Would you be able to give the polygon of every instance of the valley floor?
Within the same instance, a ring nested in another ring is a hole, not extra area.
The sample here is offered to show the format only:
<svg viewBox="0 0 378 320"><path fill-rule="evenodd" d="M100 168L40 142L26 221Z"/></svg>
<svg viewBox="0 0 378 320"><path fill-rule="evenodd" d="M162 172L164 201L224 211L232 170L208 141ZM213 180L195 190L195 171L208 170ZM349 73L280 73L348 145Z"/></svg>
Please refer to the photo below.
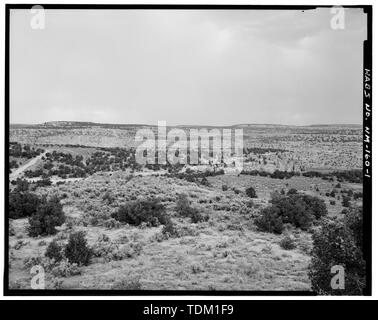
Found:
<svg viewBox="0 0 378 320"><path fill-rule="evenodd" d="M268 205L271 191L294 188L324 198L330 215L338 215L342 208L340 199L330 206L330 198L324 194L334 188L334 183L317 178L295 177L285 180L273 179L265 177L223 175L209 178L210 186L204 186L178 179L164 176L153 176L131 177L123 172L117 172L110 175L103 172L84 179L37 189L37 193L51 195L56 194L63 198L62 202L67 221L55 236L32 238L27 235L27 219L10 220L11 230L10 243L10 289L30 289L31 276L28 261L32 257L43 257L47 246L53 238L65 242L71 230L84 230L90 246L99 246L101 236L106 235L117 250L131 250L129 255L120 259L106 256L94 257L89 265L80 267L80 274L72 276L55 276L47 271L46 289L118 289L167 290L281 290L310 291L310 283L307 275L312 243L310 233L294 229L290 230L297 247L292 250L285 250L279 245L283 236L258 231L253 222L260 209ZM150 196L160 198L173 222L180 227L181 233L179 237L163 237L160 227L120 225L112 226L100 221L108 221L112 212L126 201ZM186 193L193 204L210 217L208 221L194 224L187 218L179 217L175 211L175 200L180 193ZM251 186L257 190L258 199L249 199L243 190ZM361 191L362 186L357 184L346 184L342 186ZM105 194L112 194L112 200L106 200ZM221 189L226 184L227 190ZM235 192L235 187L241 191Z"/></svg>

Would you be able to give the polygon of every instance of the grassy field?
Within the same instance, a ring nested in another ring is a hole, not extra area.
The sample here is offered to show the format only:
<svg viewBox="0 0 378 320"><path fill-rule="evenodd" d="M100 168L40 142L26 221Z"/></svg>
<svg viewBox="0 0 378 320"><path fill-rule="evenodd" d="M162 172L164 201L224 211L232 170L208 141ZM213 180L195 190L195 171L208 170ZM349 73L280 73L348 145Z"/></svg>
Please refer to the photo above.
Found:
<svg viewBox="0 0 378 320"><path fill-rule="evenodd" d="M48 274L46 287L64 289L86 289L133 288L137 282L137 288L155 290L310 290L310 285L307 273L311 247L311 233L293 229L286 231L291 234L297 246L293 251L281 249L280 242L284 236L261 232L256 229L253 220L260 209L268 205L271 191L292 188L319 195L333 189L333 183L315 178L296 177L286 180L280 180L263 177L223 175L209 178L211 186L207 187L174 178L162 176L133 177L123 172L96 174L88 178L55 186L37 189L38 194L61 195L67 221L56 236L32 238L26 234L27 219L11 220L12 234L10 238L10 286L14 288L29 288L31 279L26 258L43 256L49 242L54 238L64 243L72 230L84 230L90 246L98 246L102 235L106 235L117 251L130 251L124 258L95 257L89 266L80 267L80 274L66 277L59 277ZM126 201L153 196L161 199L173 221L180 227L181 235L175 239L162 237L161 227L133 226L128 225L110 226L103 225L100 221L107 221L114 210ZM188 194L193 205L202 213L210 216L209 221L192 224L188 218L178 217L175 211L176 197L181 193ZM243 190L252 185L257 191L258 199L253 199L253 206ZM334 207L326 201L329 212L337 215L341 210L340 200ZM112 200L104 200L105 194L112 194ZM237 188L242 191L237 195L232 188ZM228 191L222 191L223 184L228 186ZM357 190L360 185L351 185Z"/></svg>

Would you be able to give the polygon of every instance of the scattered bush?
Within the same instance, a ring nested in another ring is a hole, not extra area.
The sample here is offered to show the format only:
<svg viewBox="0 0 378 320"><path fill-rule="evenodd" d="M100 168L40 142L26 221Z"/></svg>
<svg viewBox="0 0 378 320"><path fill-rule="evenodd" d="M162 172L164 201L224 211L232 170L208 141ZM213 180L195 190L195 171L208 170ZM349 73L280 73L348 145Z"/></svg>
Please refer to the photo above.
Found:
<svg viewBox="0 0 378 320"><path fill-rule="evenodd" d="M176 203L176 210L177 212L180 216L187 217L191 218L191 222L194 223L203 222L201 221L206 221L210 218L209 217L205 215L205 216L201 214L197 208L192 207L188 198L186 194L180 194Z"/></svg>
<svg viewBox="0 0 378 320"><path fill-rule="evenodd" d="M164 206L156 199L151 200L142 200L128 201L125 205L121 206L118 210L112 214L112 218L113 218L121 222L127 223L133 225L139 225L144 222L151 226L156 226L160 223L161 224L165 224L169 222L169 218L166 214Z"/></svg>
<svg viewBox="0 0 378 320"><path fill-rule="evenodd" d="M56 266L52 268L51 272L53 276L58 277L69 277L81 274L81 271L77 263L71 263L68 259L64 259Z"/></svg>
<svg viewBox="0 0 378 320"><path fill-rule="evenodd" d="M351 198L348 196L344 196L343 194L342 199L342 206L346 207L346 208L350 207L350 202Z"/></svg>
<svg viewBox="0 0 378 320"><path fill-rule="evenodd" d="M83 231L79 231L70 234L68 243L65 248L65 255L70 263L75 263L78 265L87 265L89 264L92 253L90 249L87 245L87 240L85 239L85 235Z"/></svg>
<svg viewBox="0 0 378 320"><path fill-rule="evenodd" d="M36 213L38 205L40 204L40 198L36 195L27 191L23 191L16 189L14 191L10 192L9 197L9 218L13 219L17 219L21 218L28 217Z"/></svg>
<svg viewBox="0 0 378 320"><path fill-rule="evenodd" d="M244 175L261 176L266 177L270 177L274 179L289 179L293 177L294 176L299 176L299 172L293 172L276 170L272 173L265 171L263 171L253 170L249 171L244 170L240 173Z"/></svg>
<svg viewBox="0 0 378 320"><path fill-rule="evenodd" d="M41 187L50 186L52 185L52 181L48 178L44 177L42 179L37 181L36 183L36 187Z"/></svg>
<svg viewBox="0 0 378 320"><path fill-rule="evenodd" d="M359 248L362 248L363 240L363 216L362 207L358 207L348 210L348 211L345 216L345 224L348 229L351 230L354 239L356 244Z"/></svg>
<svg viewBox="0 0 378 320"><path fill-rule="evenodd" d="M207 179L206 177L203 177L201 180L200 184L208 187L211 186L211 185Z"/></svg>
<svg viewBox="0 0 378 320"><path fill-rule="evenodd" d="M248 197L253 198L257 198L257 195L255 189L252 187L250 187L246 189L246 193Z"/></svg>
<svg viewBox="0 0 378 320"><path fill-rule="evenodd" d="M360 198L362 199L363 197L363 192L357 192L353 194L353 199L356 200Z"/></svg>
<svg viewBox="0 0 378 320"><path fill-rule="evenodd" d="M239 189L235 188L231 189L233 190L235 194L240 194L241 192Z"/></svg>
<svg viewBox="0 0 378 320"><path fill-rule="evenodd" d="M113 195L108 191L103 195L102 200L108 204L109 204L113 203L114 199Z"/></svg>
<svg viewBox="0 0 378 320"><path fill-rule="evenodd" d="M52 268L55 267L56 263L56 261L51 259L47 257L42 256L38 256L36 257L31 257L25 258L23 262L24 268L25 268L29 271L33 266L38 265L43 267L46 272L51 271Z"/></svg>
<svg viewBox="0 0 378 320"><path fill-rule="evenodd" d="M197 208L191 208L191 216L190 214L191 222L193 223L197 223L207 221L209 220L209 216L207 215L202 215Z"/></svg>
<svg viewBox="0 0 378 320"><path fill-rule="evenodd" d="M100 257L104 258L108 262L114 260L121 260L127 258L132 258L137 256L141 253L142 249L142 244L135 242L131 242L121 246L120 244L112 241L105 235L100 235L99 239L96 242L91 249L92 252L95 257Z"/></svg>
<svg viewBox="0 0 378 320"><path fill-rule="evenodd" d="M188 212L190 207L190 202L187 195L185 194L179 194L176 203L176 209L177 213L181 216L188 216Z"/></svg>
<svg viewBox="0 0 378 320"><path fill-rule="evenodd" d="M338 181L342 181L354 183L362 183L363 176L362 174L362 170L360 169L354 169L356 170L335 171L327 173L323 173L315 171L304 172L302 176L309 177L319 177L325 180L332 181L335 177Z"/></svg>
<svg viewBox="0 0 378 320"><path fill-rule="evenodd" d="M263 231L280 234L283 230L284 229L283 222L279 209L275 207L271 206L266 208L265 208L261 211L261 215L257 218L256 217L255 223L258 228Z"/></svg>
<svg viewBox="0 0 378 320"><path fill-rule="evenodd" d="M61 261L63 259L62 246L61 247L55 239L54 240L50 242L46 250L45 255L47 257L51 259L53 259L57 262Z"/></svg>
<svg viewBox="0 0 378 320"><path fill-rule="evenodd" d="M309 274L313 290L320 294L337 295L362 295L365 284L365 264L363 257L361 245L362 245L362 210L355 210L348 219L347 214L342 221L330 220L323 222L321 229L313 234L313 248ZM335 275L331 273L331 268L337 265L343 266L345 270L345 290L331 289L331 278Z"/></svg>
<svg viewBox="0 0 378 320"><path fill-rule="evenodd" d="M29 187L30 185L28 181L24 179L17 178L16 182L15 180L11 181L12 186L14 183L16 186L15 191L20 192L25 192L29 190Z"/></svg>
<svg viewBox="0 0 378 320"><path fill-rule="evenodd" d="M54 228L61 225L64 223L65 219L64 213L62 209L62 205L57 197L53 197L48 200L47 201L45 196L41 201L37 208L36 212L29 217L29 221L28 232L30 236L35 237L40 235L44 236L54 234L58 231Z"/></svg>
<svg viewBox="0 0 378 320"><path fill-rule="evenodd" d="M163 227L162 232L163 234L168 236L169 237L177 237L179 236L178 231L176 227L173 223L172 221L168 221L170 222L168 223Z"/></svg>
<svg viewBox="0 0 378 320"><path fill-rule="evenodd" d="M261 230L270 232L281 233L283 229L283 224L290 224L300 229L307 230L311 227L314 221L319 219L327 214L327 210L324 201L318 198L307 195L298 194L294 194L287 196L283 196L278 193L274 193L272 196L272 205L262 210L260 216L255 221L255 223Z"/></svg>
<svg viewBox="0 0 378 320"><path fill-rule="evenodd" d="M286 250L291 250L296 248L296 244L294 240L291 236L287 235L280 241L280 247Z"/></svg>

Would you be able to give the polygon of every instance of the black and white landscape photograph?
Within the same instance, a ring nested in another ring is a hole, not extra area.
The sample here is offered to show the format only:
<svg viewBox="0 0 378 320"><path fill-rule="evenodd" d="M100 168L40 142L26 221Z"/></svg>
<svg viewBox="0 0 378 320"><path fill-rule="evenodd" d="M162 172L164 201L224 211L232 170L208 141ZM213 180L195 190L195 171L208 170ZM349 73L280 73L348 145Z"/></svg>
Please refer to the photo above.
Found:
<svg viewBox="0 0 378 320"><path fill-rule="evenodd" d="M364 67L364 43L368 38L368 20L363 8L342 7L267 9L157 8L63 8L38 6L9 9L9 79L6 157L6 209L7 249L6 287L12 292L43 290L57 296L64 291L106 290L128 295L188 293L196 295L267 292L319 295L364 295L367 284L367 266L363 227L364 135L363 82L371 75Z"/></svg>

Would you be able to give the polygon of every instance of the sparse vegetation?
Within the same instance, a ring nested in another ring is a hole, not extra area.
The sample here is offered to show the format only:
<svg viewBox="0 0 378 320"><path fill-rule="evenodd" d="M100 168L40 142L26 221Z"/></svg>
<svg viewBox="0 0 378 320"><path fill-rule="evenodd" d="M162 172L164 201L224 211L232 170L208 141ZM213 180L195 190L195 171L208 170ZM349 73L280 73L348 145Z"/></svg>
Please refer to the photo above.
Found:
<svg viewBox="0 0 378 320"><path fill-rule="evenodd" d="M336 245L340 239L349 246L351 240L357 249L362 246L362 217L356 208L361 205L363 195L359 168L362 162L358 150L361 134L360 129L291 127L284 130L276 129L274 136L267 128L259 128L257 136L253 128L245 128L244 171L240 174L232 174L233 164L209 163L208 167L193 165L150 164L143 166L135 162L135 147L125 147L125 141L131 141L137 127L108 126L81 123L70 129L65 126L49 127L34 127L33 144L27 140L29 128L13 129L12 139L23 139L22 145L30 145L23 157L21 153L10 155L9 214L9 248L10 284L13 288L30 289L30 267L39 264L45 269L47 288L60 289L84 289L155 290L209 290L310 290L312 285L308 275L310 259L320 258L313 266L313 289L322 294L343 294L324 291L321 286L326 275L325 258L316 256L313 252L335 254L334 263L343 263L348 259L353 272L348 287L361 288L363 272L357 251ZM340 224L348 231L348 236L336 230L333 237L331 229L323 228L323 223ZM46 154L20 174L16 170L46 150ZM312 234L323 234L313 250ZM81 145L73 145L71 139L79 135ZM25 264L19 262L19 257L23 257ZM55 205L47 205L54 198Z"/></svg>
<svg viewBox="0 0 378 320"><path fill-rule="evenodd" d="M191 206L190 202L188 198L185 194L180 194L177 201L176 206L176 210L179 215L184 217L188 217L190 218L192 223L196 223L204 221L206 221L210 218L207 216L203 216L199 211L197 208Z"/></svg>
<svg viewBox="0 0 378 320"><path fill-rule="evenodd" d="M284 249L285 250L292 250L292 249L296 248L296 244L294 239L289 235L286 235L280 242L280 247Z"/></svg>

